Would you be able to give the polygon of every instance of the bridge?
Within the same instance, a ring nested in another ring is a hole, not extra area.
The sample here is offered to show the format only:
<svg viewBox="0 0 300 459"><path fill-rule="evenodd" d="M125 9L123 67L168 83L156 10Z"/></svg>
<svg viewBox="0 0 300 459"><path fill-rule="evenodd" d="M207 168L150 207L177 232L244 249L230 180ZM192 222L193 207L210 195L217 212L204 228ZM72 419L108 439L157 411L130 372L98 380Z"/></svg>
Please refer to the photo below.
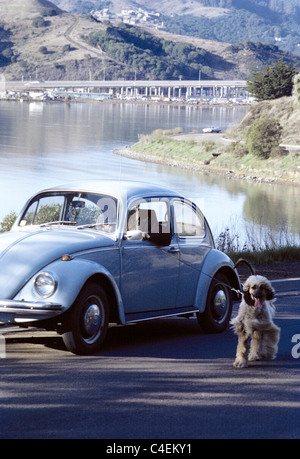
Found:
<svg viewBox="0 0 300 459"><path fill-rule="evenodd" d="M248 95L246 87L246 81L232 80L138 80L98 80L76 81L15 81L5 82L6 89L41 90L62 90L72 92L83 92L90 93L94 92L101 93L107 93L122 96L143 97L156 97L160 98L165 97L172 98L176 97L193 98L191 97L229 98L233 97L246 99Z"/></svg>

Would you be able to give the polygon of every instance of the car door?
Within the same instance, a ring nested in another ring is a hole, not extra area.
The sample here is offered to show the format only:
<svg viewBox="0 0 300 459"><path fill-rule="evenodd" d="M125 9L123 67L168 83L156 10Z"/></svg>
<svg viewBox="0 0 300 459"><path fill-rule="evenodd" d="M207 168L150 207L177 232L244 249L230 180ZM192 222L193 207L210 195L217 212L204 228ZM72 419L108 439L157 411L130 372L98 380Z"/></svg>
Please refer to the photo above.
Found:
<svg viewBox="0 0 300 459"><path fill-rule="evenodd" d="M178 244L171 239L171 243L164 241L171 231L170 204L167 199L159 198L138 200L129 208L126 231L141 231L143 236L141 240L130 240L125 238L122 243L122 269L121 292L124 304L125 314L131 314L170 309L176 307L179 270L179 261Z"/></svg>
<svg viewBox="0 0 300 459"><path fill-rule="evenodd" d="M180 307L194 305L194 302L199 278L204 260L211 247L211 243L206 239L209 239L208 231L205 220L203 216L195 204L187 200L179 199L173 200L174 218L174 223L175 229L178 239L178 244L180 252L180 266L178 288L177 306Z"/></svg>

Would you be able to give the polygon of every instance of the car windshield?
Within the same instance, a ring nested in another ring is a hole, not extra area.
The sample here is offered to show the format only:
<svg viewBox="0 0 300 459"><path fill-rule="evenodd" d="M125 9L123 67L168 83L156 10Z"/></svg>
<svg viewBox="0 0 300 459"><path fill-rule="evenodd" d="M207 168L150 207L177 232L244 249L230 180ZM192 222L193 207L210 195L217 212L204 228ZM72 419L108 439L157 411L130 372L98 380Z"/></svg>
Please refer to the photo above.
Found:
<svg viewBox="0 0 300 459"><path fill-rule="evenodd" d="M38 226L53 226L57 225L62 226L75 227L78 229L92 229L108 233L114 233L117 226L118 208L117 199L111 196L84 192L53 192L49 193L42 193L32 199L21 218L19 224L20 227Z"/></svg>

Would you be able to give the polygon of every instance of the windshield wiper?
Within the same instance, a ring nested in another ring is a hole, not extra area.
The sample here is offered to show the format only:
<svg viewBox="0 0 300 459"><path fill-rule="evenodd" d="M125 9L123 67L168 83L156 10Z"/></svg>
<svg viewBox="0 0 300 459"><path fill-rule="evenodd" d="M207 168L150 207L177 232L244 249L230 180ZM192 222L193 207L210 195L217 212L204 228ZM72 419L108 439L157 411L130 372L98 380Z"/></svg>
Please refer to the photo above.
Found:
<svg viewBox="0 0 300 459"><path fill-rule="evenodd" d="M56 225L76 225L77 222L71 221L65 221L62 220L58 221L46 222L39 225L41 227Z"/></svg>
<svg viewBox="0 0 300 459"><path fill-rule="evenodd" d="M92 228L99 226L99 224L95 223L93 224L89 223L91 224L87 224L81 225L76 227L76 229Z"/></svg>

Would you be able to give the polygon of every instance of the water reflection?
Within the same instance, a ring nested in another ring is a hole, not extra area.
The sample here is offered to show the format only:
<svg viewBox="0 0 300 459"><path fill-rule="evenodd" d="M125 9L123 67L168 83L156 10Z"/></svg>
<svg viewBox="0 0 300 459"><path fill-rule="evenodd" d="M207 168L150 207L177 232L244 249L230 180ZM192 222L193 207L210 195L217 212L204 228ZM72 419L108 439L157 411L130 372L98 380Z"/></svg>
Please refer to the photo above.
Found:
<svg viewBox="0 0 300 459"><path fill-rule="evenodd" d="M248 185L247 190L247 198L243 209L245 218L246 220L267 226L279 231L284 225L291 231L299 234L300 200L299 201L300 190L298 186L288 186L280 184L265 185L263 186L258 184L255 186Z"/></svg>
<svg viewBox="0 0 300 459"><path fill-rule="evenodd" d="M293 186L252 183L226 177L189 171L177 168L131 160L113 154L113 150L136 142L140 133L148 133L158 128L169 129L180 126L184 132L201 131L204 126L217 125L224 129L240 121L246 112L247 108L175 106L120 104L62 104L0 102L0 158L1 162L0 181L1 204L0 209L0 220L11 210L19 211L25 200L40 189L75 180L102 178L140 179L169 186L199 200L215 234L223 231L226 226L232 227L241 233L245 223L265 226L274 230L280 230L284 222L290 231L299 234L298 224L300 212L300 188Z"/></svg>

